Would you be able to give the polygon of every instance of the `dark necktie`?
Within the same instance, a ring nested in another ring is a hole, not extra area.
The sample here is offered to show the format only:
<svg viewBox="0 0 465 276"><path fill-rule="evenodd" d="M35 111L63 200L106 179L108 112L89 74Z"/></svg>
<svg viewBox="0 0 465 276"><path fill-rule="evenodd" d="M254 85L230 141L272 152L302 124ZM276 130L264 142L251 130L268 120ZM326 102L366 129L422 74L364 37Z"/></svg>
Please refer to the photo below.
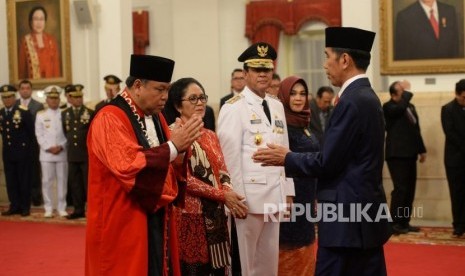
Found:
<svg viewBox="0 0 465 276"><path fill-rule="evenodd" d="M262 104L263 106L264 111L267 117L269 122L271 123L271 117L269 108L266 100L263 100Z"/></svg>
<svg viewBox="0 0 465 276"><path fill-rule="evenodd" d="M78 117L79 113L79 108L73 108L74 116L77 117Z"/></svg>

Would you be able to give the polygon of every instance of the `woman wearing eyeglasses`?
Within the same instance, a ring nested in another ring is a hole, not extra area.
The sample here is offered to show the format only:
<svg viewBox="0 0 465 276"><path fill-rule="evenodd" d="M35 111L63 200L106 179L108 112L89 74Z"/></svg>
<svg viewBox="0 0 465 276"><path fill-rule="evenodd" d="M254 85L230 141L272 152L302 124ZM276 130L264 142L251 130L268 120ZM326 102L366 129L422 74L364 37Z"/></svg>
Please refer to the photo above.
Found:
<svg viewBox="0 0 465 276"><path fill-rule="evenodd" d="M225 204L234 217L244 217L247 213L247 207L240 201L244 199L233 191L217 136L213 131L203 128L202 134L192 145L190 149L186 154L189 159L189 169L187 175L187 185L185 207L180 212L178 227L182 275L226 275L226 267L230 265L229 256L229 238L224 207ZM196 80L192 78L182 78L171 84L169 95L164 112L168 122L173 123L178 116L185 123L194 114L205 115L206 105L208 98L202 85Z"/></svg>

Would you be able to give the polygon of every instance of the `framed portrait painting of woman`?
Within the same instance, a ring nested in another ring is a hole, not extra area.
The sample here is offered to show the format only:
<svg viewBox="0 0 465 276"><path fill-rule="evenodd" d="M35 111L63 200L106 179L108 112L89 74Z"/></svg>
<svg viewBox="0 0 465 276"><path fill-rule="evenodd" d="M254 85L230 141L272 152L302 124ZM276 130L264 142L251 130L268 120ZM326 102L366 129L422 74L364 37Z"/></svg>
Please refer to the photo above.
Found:
<svg viewBox="0 0 465 276"><path fill-rule="evenodd" d="M10 83L17 83L21 80L28 79L33 83L35 87L41 88L51 84L58 85L63 85L71 82L70 36L69 17L69 0L42 0L38 1L22 0L7 0L9 65Z"/></svg>

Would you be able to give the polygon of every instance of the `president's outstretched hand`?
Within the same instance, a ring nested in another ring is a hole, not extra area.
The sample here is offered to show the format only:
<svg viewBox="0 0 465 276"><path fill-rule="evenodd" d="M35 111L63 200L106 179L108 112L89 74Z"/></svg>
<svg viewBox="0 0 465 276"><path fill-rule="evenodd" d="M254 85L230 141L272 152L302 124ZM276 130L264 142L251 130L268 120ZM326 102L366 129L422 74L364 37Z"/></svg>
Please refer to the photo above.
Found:
<svg viewBox="0 0 465 276"><path fill-rule="evenodd" d="M252 158L255 163L261 163L262 166L283 166L285 160L286 154L291 151L286 147L276 144L267 144L267 148L260 148L253 154Z"/></svg>

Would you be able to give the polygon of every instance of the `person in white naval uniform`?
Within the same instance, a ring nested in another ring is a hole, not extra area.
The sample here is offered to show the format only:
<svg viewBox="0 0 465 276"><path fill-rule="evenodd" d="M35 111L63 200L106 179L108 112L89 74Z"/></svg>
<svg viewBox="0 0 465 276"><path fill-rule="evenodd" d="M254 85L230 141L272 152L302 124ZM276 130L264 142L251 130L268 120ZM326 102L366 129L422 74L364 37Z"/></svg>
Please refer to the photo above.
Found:
<svg viewBox="0 0 465 276"><path fill-rule="evenodd" d="M273 62L276 58L276 51L267 43L259 42L247 48L237 60L244 63L244 71L246 82L246 86L240 95L233 97L221 108L218 123L218 135L228 170L231 174L233 189L239 194L245 197L245 202L248 207L248 215L244 218L240 218L236 215L235 219L242 275L277 275L278 269L279 243L279 222L277 221L286 201L291 199L294 194L294 185L292 179L286 177L283 167L264 167L253 162L252 155L259 147L266 147L266 143L277 143L288 147L288 136L284 108L280 101L267 95L266 90L270 85L274 67ZM233 207L231 213L235 216L235 211Z"/></svg>
<svg viewBox="0 0 465 276"><path fill-rule="evenodd" d="M44 89L46 97L46 101L48 108L37 113L35 124L35 131L40 148L40 159L42 170L42 191L43 195L45 212L44 217L49 218L53 216L53 184L56 180L57 200L56 209L60 217L65 217L69 214L66 211L67 177L68 179L68 166L66 150L66 138L63 131L61 116L61 110L59 109L61 88L57 86L49 86Z"/></svg>

